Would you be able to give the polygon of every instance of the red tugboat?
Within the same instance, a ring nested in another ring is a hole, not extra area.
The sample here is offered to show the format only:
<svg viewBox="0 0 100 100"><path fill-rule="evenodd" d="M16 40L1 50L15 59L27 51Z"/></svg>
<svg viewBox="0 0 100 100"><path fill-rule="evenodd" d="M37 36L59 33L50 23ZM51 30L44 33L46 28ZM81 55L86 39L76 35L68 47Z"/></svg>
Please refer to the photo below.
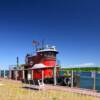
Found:
<svg viewBox="0 0 100 100"><path fill-rule="evenodd" d="M24 66L24 69L31 69L32 80L33 78L34 80L37 79L42 79L42 73L43 71L43 75L44 79L51 78L53 78L54 74L53 76L54 67L58 66L57 65L56 56L58 53L58 52L55 47L56 46L52 46L50 47L47 45L46 47L37 49L36 51L36 55L32 56L30 55L26 55L26 66ZM25 72L25 78L29 77L26 75L28 75L27 72L28 74L27 70ZM57 69L58 71L58 68Z"/></svg>
<svg viewBox="0 0 100 100"><path fill-rule="evenodd" d="M57 79L57 83L61 85L66 85L69 79L68 78L64 76L60 76L59 69L60 71L60 69L57 63L57 58L56 60L58 52L59 51L57 51L55 46L50 46L46 45L45 48L43 45L41 48L37 48L36 46L36 54L34 55L27 54L25 58L25 64L22 65L17 67L12 67L14 68L10 69L10 78L16 80L14 79L19 80L23 80L21 79L30 80L42 80L46 83L55 83Z"/></svg>
<svg viewBox="0 0 100 100"><path fill-rule="evenodd" d="M20 80L25 79L29 79L29 73L30 75L30 79L34 80L41 79L42 79L42 76L44 80L53 78L54 76L54 69L56 66L56 76L58 76L58 73L59 67L57 67L57 63L56 56L58 53L58 51L57 51L55 46L50 46L46 45L44 48L43 46L40 48L36 48L36 54L34 55L27 54L25 58L25 64L21 66L10 69L10 78L13 79Z"/></svg>

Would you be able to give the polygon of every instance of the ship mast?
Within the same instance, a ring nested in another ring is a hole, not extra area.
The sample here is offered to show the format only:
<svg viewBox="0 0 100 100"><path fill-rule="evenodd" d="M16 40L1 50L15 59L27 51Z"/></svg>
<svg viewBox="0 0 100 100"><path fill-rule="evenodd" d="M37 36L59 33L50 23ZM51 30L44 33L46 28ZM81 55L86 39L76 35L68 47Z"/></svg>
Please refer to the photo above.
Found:
<svg viewBox="0 0 100 100"><path fill-rule="evenodd" d="M44 40L42 40L42 50L44 47Z"/></svg>
<svg viewBox="0 0 100 100"><path fill-rule="evenodd" d="M32 41L34 42L32 42L35 47L36 52L38 49L38 47L40 43L38 41L34 40Z"/></svg>

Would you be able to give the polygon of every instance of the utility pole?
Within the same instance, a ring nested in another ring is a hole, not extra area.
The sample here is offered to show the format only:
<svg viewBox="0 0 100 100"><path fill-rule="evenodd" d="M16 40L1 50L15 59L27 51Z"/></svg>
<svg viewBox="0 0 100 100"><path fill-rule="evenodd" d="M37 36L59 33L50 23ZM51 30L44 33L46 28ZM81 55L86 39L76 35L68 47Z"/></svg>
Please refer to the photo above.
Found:
<svg viewBox="0 0 100 100"><path fill-rule="evenodd" d="M18 73L19 62L19 58L18 55L16 59L17 61L17 67L15 71L15 76L17 81Z"/></svg>
<svg viewBox="0 0 100 100"><path fill-rule="evenodd" d="M18 55L16 59L17 61L17 69L19 66L19 59Z"/></svg>

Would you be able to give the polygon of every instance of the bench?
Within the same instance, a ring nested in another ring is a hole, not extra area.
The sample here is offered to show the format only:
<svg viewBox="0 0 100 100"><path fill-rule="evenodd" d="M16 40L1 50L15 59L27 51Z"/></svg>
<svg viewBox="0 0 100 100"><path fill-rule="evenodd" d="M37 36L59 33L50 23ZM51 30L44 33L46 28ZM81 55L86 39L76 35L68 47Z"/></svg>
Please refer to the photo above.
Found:
<svg viewBox="0 0 100 100"><path fill-rule="evenodd" d="M30 89L35 89L39 90L44 89L44 82L43 84L41 80L29 80L23 79L22 82L23 86L21 87L32 88Z"/></svg>

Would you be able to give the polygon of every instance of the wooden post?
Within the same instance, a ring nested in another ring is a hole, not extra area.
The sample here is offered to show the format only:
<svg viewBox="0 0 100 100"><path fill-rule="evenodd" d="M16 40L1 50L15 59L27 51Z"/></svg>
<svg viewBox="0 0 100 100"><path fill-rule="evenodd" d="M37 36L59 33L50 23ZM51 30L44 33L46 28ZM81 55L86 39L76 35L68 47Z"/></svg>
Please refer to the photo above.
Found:
<svg viewBox="0 0 100 100"><path fill-rule="evenodd" d="M17 70L15 70L15 80L17 80L17 76L18 76Z"/></svg>
<svg viewBox="0 0 100 100"><path fill-rule="evenodd" d="M72 69L71 76L71 86L73 89L73 82L74 74L73 76L73 71Z"/></svg>
<svg viewBox="0 0 100 100"><path fill-rule="evenodd" d="M11 68L9 68L9 79L11 79Z"/></svg>
<svg viewBox="0 0 100 100"><path fill-rule="evenodd" d="M23 71L23 79L25 79L24 74L25 76L25 72L23 68L22 73Z"/></svg>
<svg viewBox="0 0 100 100"><path fill-rule="evenodd" d="M32 76L32 81L33 79L33 70L31 68L32 74L31 73Z"/></svg>
<svg viewBox="0 0 100 100"><path fill-rule="evenodd" d="M0 69L0 78L1 76L1 67Z"/></svg>
<svg viewBox="0 0 100 100"><path fill-rule="evenodd" d="M4 79L5 77L5 69L4 71Z"/></svg>
<svg viewBox="0 0 100 100"><path fill-rule="evenodd" d="M54 68L54 85L58 84L57 83L56 76L56 65Z"/></svg>
<svg viewBox="0 0 100 100"><path fill-rule="evenodd" d="M44 70L42 68L42 84L44 84Z"/></svg>
<svg viewBox="0 0 100 100"><path fill-rule="evenodd" d="M96 71L92 72L93 76L93 90L95 90L96 86L96 72L94 72Z"/></svg>

